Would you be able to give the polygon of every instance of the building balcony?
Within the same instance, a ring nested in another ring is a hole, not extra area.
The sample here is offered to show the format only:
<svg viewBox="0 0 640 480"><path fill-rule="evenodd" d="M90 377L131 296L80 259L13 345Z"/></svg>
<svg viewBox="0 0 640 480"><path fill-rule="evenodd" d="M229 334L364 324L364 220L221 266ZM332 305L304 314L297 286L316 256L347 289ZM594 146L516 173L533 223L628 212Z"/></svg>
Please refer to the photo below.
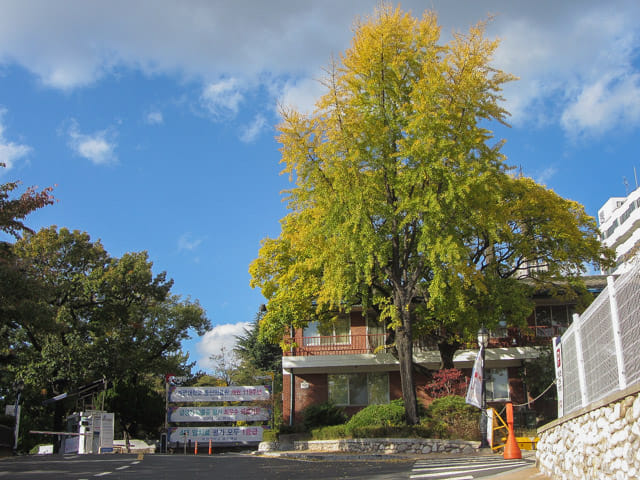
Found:
<svg viewBox="0 0 640 480"><path fill-rule="evenodd" d="M348 334L332 336L288 337L284 338L284 343L289 348L284 349L284 356L304 356L327 355L371 354L374 354L383 349L389 334L382 334Z"/></svg>
<svg viewBox="0 0 640 480"><path fill-rule="evenodd" d="M331 336L308 336L284 337L284 356L308 356L373 354L383 352L390 336L388 333L381 334L346 334ZM488 348L530 347L551 345L551 337L559 336L566 331L566 327L556 326L530 326L523 328L501 328L492 332ZM433 342L427 342L417 339L414 343L414 351L438 351L437 345ZM477 349L477 345L474 341L461 347L468 349Z"/></svg>

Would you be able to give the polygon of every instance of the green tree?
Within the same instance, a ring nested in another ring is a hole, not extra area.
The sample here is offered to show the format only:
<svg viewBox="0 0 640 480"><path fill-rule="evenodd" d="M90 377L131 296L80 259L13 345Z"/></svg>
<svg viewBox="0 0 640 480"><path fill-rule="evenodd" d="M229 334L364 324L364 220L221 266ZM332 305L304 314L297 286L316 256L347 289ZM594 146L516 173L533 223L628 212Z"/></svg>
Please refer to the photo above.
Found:
<svg viewBox="0 0 640 480"><path fill-rule="evenodd" d="M260 322L266 312L261 310L256 315L254 320L248 328L246 328L244 334L236 337L236 342L233 350L240 362L239 368L255 370L261 374L270 373L277 375L282 371L282 350L279 345L266 340L260 336Z"/></svg>
<svg viewBox="0 0 640 480"><path fill-rule="evenodd" d="M492 120L505 124L507 113L500 105L502 85L515 77L491 67L491 57L499 42L486 40L482 22L464 34L456 33L448 44L439 44L440 31L435 14L426 12L421 21L397 9L382 5L373 17L357 23L351 48L329 67L325 93L313 114L306 116L292 110L284 111L280 132L282 161L295 184L286 197L291 213L283 219L280 237L265 240L250 269L253 286L259 286L269 302L262 334L280 339L291 325L299 328L315 316L325 321L335 312L357 303L377 309L394 333L408 424L418 422L413 372L413 335L445 330L465 339L483 323L490 327L495 321L524 319L527 307L526 289L514 279L526 273L535 281L553 281L559 274L577 281L586 261L597 261L604 252L598 240L596 225L579 204L565 200L529 179L511 176L500 151L503 141L496 141L488 128ZM527 269L532 262L540 268Z"/></svg>
<svg viewBox="0 0 640 480"><path fill-rule="evenodd" d="M150 376L160 376L168 372L179 374L190 370L187 356L180 351L181 342L189 337L190 329L201 335L211 326L200 304L171 295L172 281L167 279L164 272L154 275L146 252L126 253L120 258L110 257L99 242L92 242L87 233L49 227L19 240L13 249L27 280L38 286L37 294L24 303L21 314L16 316L8 332L13 355L9 367L15 376L38 389L46 388L48 395L74 391L79 386L104 376L113 381L117 388L113 397L117 415L125 433L138 425L132 419L140 406L116 400L148 389Z"/></svg>
<svg viewBox="0 0 640 480"><path fill-rule="evenodd" d="M26 278L16 257L13 253L11 243L4 241L0 241L0 367L0 396L9 392L4 389L14 381L5 366L14 360L14 351L9 341L9 334L15 326L16 319L35 312L29 311L30 300L38 293L38 286ZM38 191L36 187L29 187L22 194L15 196L20 186L20 182L15 181L0 184L0 231L10 237L17 239L24 233L33 231L24 223L25 218L31 213L40 208L53 203L52 188L46 188ZM0 163L0 167L4 168L6 164Z"/></svg>
<svg viewBox="0 0 640 480"><path fill-rule="evenodd" d="M5 233L15 238L19 238L23 232L33 232L23 221L29 214L38 209L53 203L54 199L51 193L54 188L50 187L38 191L36 187L29 187L17 198L12 198L12 194L20 185L19 181L0 184L0 230ZM0 167L4 168L6 165L0 162Z"/></svg>

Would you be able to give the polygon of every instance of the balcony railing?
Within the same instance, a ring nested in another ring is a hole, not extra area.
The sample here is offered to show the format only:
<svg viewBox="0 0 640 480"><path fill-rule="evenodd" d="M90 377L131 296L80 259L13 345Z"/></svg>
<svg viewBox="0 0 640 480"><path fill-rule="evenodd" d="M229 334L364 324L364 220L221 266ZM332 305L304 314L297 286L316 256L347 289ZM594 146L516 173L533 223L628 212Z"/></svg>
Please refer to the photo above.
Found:
<svg viewBox="0 0 640 480"><path fill-rule="evenodd" d="M292 356L336 355L357 354L368 354L384 351L383 347L387 341L389 334L383 333L381 334L347 334L331 336L287 337L283 340L286 345L283 355ZM531 326L522 328L501 328L493 331L488 348L536 346L548 346L552 337L559 336L566 331L566 327L556 326ZM424 341L419 339L413 342L415 351L438 350L435 342ZM473 349L477 348L476 342L470 342L461 348Z"/></svg>
<svg viewBox="0 0 640 480"><path fill-rule="evenodd" d="M381 347L385 345L388 334L384 333L382 334L364 334L358 335L350 334L331 336L318 336L293 338L289 337L285 337L285 344L290 347L283 353L290 356L335 355L375 353Z"/></svg>

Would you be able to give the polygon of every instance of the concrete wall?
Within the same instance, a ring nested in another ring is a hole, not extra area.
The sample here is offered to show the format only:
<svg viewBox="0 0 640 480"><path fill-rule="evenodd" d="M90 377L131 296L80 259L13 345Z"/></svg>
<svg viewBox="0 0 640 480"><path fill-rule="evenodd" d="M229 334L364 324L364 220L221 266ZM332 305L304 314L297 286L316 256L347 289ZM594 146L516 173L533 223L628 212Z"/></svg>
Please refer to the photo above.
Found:
<svg viewBox="0 0 640 480"><path fill-rule="evenodd" d="M538 432L540 439L536 456L539 470L554 479L571 480L620 480L640 478L640 385L635 385L625 390L614 393L600 401L540 428Z"/></svg>
<svg viewBox="0 0 640 480"><path fill-rule="evenodd" d="M479 442L458 440L428 439L372 438L374 439L350 439L315 441L294 441L290 444L275 442L262 442L259 446L259 452L290 449L299 451L316 452L330 452L388 454L396 453L415 454L445 453L450 454L474 454L479 446Z"/></svg>

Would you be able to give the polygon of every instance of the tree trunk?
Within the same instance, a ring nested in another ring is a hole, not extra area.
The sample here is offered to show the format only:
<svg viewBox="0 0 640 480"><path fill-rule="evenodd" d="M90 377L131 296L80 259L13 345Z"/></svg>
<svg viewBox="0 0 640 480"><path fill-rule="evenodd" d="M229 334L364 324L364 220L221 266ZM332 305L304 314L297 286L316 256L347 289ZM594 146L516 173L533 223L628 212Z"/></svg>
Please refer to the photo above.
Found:
<svg viewBox="0 0 640 480"><path fill-rule="evenodd" d="M450 369L454 368L454 358L455 352L461 347L461 343L454 340L445 340L437 344L440 353L441 359L441 369Z"/></svg>
<svg viewBox="0 0 640 480"><path fill-rule="evenodd" d="M410 317L410 312L404 309L400 309L399 313L402 317L402 326L396 329L396 343L400 367L400 372L402 392L406 415L406 420L407 424L412 425L419 423L419 419L417 409L417 403L413 372L413 347Z"/></svg>
<svg viewBox="0 0 640 480"><path fill-rule="evenodd" d="M125 445L127 453L131 453L130 436L129 432L127 428L124 429Z"/></svg>

